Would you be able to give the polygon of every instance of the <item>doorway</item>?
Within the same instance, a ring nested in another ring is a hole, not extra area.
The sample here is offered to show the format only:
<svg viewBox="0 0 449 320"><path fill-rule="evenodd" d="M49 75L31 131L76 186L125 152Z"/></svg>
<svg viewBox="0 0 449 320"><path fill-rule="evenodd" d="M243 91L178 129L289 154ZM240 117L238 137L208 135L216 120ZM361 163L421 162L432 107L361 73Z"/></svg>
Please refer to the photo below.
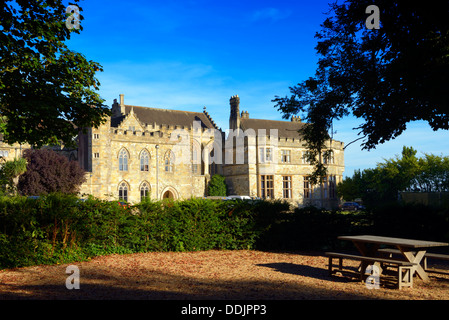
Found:
<svg viewBox="0 0 449 320"><path fill-rule="evenodd" d="M163 199L174 199L174 196L172 192L170 191L166 191L163 195Z"/></svg>

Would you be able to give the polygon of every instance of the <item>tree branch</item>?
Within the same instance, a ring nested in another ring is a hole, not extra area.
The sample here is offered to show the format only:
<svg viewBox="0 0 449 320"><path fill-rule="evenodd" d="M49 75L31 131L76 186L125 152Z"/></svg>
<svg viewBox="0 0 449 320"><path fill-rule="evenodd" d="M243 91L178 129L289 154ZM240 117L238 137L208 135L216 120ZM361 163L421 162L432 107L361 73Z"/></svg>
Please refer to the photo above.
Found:
<svg viewBox="0 0 449 320"><path fill-rule="evenodd" d="M366 137L368 135L364 135L364 136L352 141L346 145L343 149L344 150L351 144Z"/></svg>

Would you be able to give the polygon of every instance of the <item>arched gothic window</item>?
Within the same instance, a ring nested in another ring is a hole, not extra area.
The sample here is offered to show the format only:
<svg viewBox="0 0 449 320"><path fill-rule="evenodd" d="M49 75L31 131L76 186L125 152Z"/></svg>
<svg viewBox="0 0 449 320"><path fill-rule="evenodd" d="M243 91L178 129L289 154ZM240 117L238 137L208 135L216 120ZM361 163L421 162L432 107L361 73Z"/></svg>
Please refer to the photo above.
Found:
<svg viewBox="0 0 449 320"><path fill-rule="evenodd" d="M126 182L121 182L118 189L119 195L119 201L128 201L128 186Z"/></svg>
<svg viewBox="0 0 449 320"><path fill-rule="evenodd" d="M149 154L147 150L143 150L141 153L140 158L140 170L143 171L149 171L149 158L150 158Z"/></svg>
<svg viewBox="0 0 449 320"><path fill-rule="evenodd" d="M150 196L150 188L148 183L147 182L143 182L145 183L142 183L140 189L141 200L142 202L145 198L149 198Z"/></svg>
<svg viewBox="0 0 449 320"><path fill-rule="evenodd" d="M164 159L165 171L168 172L173 172L174 170L174 155L172 151L170 149L165 155Z"/></svg>
<svg viewBox="0 0 449 320"><path fill-rule="evenodd" d="M128 171L128 158L129 156L127 151L124 148L120 150L119 155L119 171Z"/></svg>

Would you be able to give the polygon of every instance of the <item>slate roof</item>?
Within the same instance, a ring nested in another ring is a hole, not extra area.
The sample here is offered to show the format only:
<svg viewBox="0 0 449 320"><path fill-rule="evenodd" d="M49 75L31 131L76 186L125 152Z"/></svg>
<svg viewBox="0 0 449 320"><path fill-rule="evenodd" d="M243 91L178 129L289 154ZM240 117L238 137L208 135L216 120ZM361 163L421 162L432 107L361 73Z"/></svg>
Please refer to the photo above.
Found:
<svg viewBox="0 0 449 320"><path fill-rule="evenodd" d="M300 138L300 134L298 132L306 123L291 121L287 121L269 120L261 119L241 118L240 122L240 126L243 131L250 129L254 129L257 135L259 129L265 129L268 136L271 129L278 129L278 137L285 138Z"/></svg>
<svg viewBox="0 0 449 320"><path fill-rule="evenodd" d="M195 112L175 110L145 107L125 105L125 115L111 118L111 127L117 127L130 112L131 108L144 127L147 123L151 125L154 123L159 124L184 126L187 128L193 125L193 121L200 121L203 128L218 129L216 125L210 116L208 116L207 112Z"/></svg>
<svg viewBox="0 0 449 320"><path fill-rule="evenodd" d="M200 121L203 128L219 129L207 112L196 112L146 107L125 105L125 115L111 118L111 127L118 127L125 117L130 114L131 108L144 127L147 124L151 125L155 123L159 125L176 125L188 127L192 126L194 121ZM259 129L265 129L268 136L270 129L278 129L278 137L285 138L300 138L299 129L303 127L305 123L293 121L284 121L260 119L242 118L240 120L240 126L243 131L250 129L254 129L257 133Z"/></svg>

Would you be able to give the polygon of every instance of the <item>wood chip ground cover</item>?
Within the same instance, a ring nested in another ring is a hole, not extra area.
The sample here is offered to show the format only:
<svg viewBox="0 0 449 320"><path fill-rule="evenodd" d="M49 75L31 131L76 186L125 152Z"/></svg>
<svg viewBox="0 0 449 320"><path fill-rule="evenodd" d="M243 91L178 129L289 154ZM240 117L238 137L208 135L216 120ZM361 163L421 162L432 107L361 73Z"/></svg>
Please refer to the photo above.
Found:
<svg viewBox="0 0 449 320"><path fill-rule="evenodd" d="M0 299L42 299L47 300L62 299L99 300L122 299L178 300L187 299L217 299L304 300L367 300L371 299L392 300L449 300L449 275L431 275L431 281L426 283L415 277L414 287L400 290L390 288L368 289L364 284L346 277L329 277L327 269L328 259L321 253L289 253L242 250L232 251L212 251L194 252L156 252L122 255L114 255L98 257L87 262L71 263L80 269L80 289L67 290L65 283L67 278L66 267L70 264L46 266L37 266L4 270L0 270Z"/></svg>

